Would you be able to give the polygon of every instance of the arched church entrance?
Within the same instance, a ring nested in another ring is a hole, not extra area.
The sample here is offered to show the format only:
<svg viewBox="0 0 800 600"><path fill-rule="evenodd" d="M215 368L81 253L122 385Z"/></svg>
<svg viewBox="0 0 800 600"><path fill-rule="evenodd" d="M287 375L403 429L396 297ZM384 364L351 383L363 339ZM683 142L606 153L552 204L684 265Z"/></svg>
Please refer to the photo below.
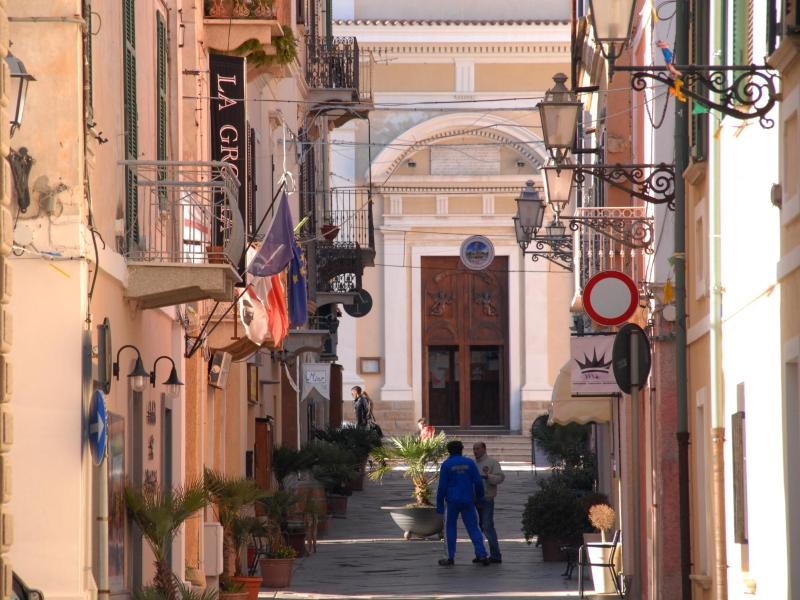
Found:
<svg viewBox="0 0 800 600"><path fill-rule="evenodd" d="M458 256L423 256L421 262L422 302L423 411L431 424L438 426L471 427L509 427L508 345L508 257L499 255L483 272L466 269Z"/></svg>

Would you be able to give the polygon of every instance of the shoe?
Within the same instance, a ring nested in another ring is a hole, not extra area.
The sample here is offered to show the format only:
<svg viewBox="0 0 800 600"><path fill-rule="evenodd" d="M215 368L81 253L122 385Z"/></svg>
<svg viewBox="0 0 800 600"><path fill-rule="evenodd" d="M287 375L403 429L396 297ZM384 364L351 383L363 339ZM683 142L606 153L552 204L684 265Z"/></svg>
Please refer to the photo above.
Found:
<svg viewBox="0 0 800 600"><path fill-rule="evenodd" d="M483 565L484 566L488 566L491 564L490 557L486 556L478 558L477 556L474 560L473 558L473 563L478 563Z"/></svg>
<svg viewBox="0 0 800 600"><path fill-rule="evenodd" d="M449 558L443 558L438 561L439 566L450 566L454 565L454 560Z"/></svg>
<svg viewBox="0 0 800 600"><path fill-rule="evenodd" d="M502 558L489 557L491 558L489 559L491 563L499 564L502 563Z"/></svg>
<svg viewBox="0 0 800 600"><path fill-rule="evenodd" d="M476 557L472 559L472 563L476 564L481 563L483 562L483 558L481 558L476 556Z"/></svg>

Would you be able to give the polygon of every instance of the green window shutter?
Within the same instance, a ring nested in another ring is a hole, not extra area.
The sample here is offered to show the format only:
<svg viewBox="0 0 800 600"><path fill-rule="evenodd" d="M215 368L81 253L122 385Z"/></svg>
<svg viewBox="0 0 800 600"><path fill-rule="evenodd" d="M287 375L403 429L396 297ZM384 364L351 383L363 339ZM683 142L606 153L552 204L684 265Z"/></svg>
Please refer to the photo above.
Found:
<svg viewBox="0 0 800 600"><path fill-rule="evenodd" d="M689 64L703 65L708 64L708 4L703 0L693 0L690 6L691 21L690 44L690 57ZM691 159L697 162L705 160L707 156L708 114L698 114L690 116L690 135Z"/></svg>
<svg viewBox="0 0 800 600"><path fill-rule="evenodd" d="M156 150L157 160L167 160L167 45L166 23L161 12L157 12L157 75L157 148Z"/></svg>
<svg viewBox="0 0 800 600"><path fill-rule="evenodd" d="M752 63L753 59L753 35L752 0L733 0L732 39L732 64L737 65L748 65Z"/></svg>
<svg viewBox="0 0 800 600"><path fill-rule="evenodd" d="M85 22L88 34L86 37L86 46L88 69L88 113L91 119L93 116L93 66L92 47L93 29L92 12L90 8L85 15Z"/></svg>
<svg viewBox="0 0 800 600"><path fill-rule="evenodd" d="M134 160L138 159L138 126L136 76L135 33L135 0L122 0L123 8L123 36L124 130L125 160ZM137 179L133 170L126 170L125 193L126 202L125 209L126 233L126 243L129 251L132 243L139 244Z"/></svg>
<svg viewBox="0 0 800 600"><path fill-rule="evenodd" d="M156 15L156 88L156 158L160 161L167 161L167 132L168 128L167 117L167 33L166 24L163 14L157 10ZM158 191L159 207L161 211L166 211L168 207L167 189L159 186ZM158 168L157 176L160 181L167 178L166 168Z"/></svg>

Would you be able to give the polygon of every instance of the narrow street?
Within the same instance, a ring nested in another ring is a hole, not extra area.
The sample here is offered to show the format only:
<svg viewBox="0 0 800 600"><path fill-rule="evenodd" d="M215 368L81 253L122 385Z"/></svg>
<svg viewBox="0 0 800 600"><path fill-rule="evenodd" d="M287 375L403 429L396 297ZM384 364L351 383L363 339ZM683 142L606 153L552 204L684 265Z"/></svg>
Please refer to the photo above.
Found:
<svg viewBox="0 0 800 600"><path fill-rule="evenodd" d="M571 580L563 579L564 563L543 563L540 549L526 543L521 532L521 516L527 496L536 489L536 478L546 476L546 469L535 473L529 465L504 465L506 480L500 488L496 505L496 524L503 554L503 563L486 567L472 564L473 551L463 527L459 524L459 541L454 567L440 567L436 561L445 555L443 542L432 540L403 540L400 530L380 507L407 502L411 485L394 472L381 483L366 481L364 492L357 492L349 499L347 519L332 519L328 534L318 542L318 553L296 561L291 587L281 591L262 590L260 598L494 598L531 598L554 599L577 597L577 569ZM591 590L591 582L587 578L586 585Z"/></svg>

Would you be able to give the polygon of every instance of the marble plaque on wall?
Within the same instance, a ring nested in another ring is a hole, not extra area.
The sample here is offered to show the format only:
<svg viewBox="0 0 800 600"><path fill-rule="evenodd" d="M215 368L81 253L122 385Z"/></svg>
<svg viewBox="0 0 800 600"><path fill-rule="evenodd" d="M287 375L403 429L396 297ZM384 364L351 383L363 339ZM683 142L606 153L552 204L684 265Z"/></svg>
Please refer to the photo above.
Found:
<svg viewBox="0 0 800 600"><path fill-rule="evenodd" d="M496 146L472 144L474 145L440 145L432 146L430 150L431 175L437 176L460 175L495 175L500 174L500 147Z"/></svg>

